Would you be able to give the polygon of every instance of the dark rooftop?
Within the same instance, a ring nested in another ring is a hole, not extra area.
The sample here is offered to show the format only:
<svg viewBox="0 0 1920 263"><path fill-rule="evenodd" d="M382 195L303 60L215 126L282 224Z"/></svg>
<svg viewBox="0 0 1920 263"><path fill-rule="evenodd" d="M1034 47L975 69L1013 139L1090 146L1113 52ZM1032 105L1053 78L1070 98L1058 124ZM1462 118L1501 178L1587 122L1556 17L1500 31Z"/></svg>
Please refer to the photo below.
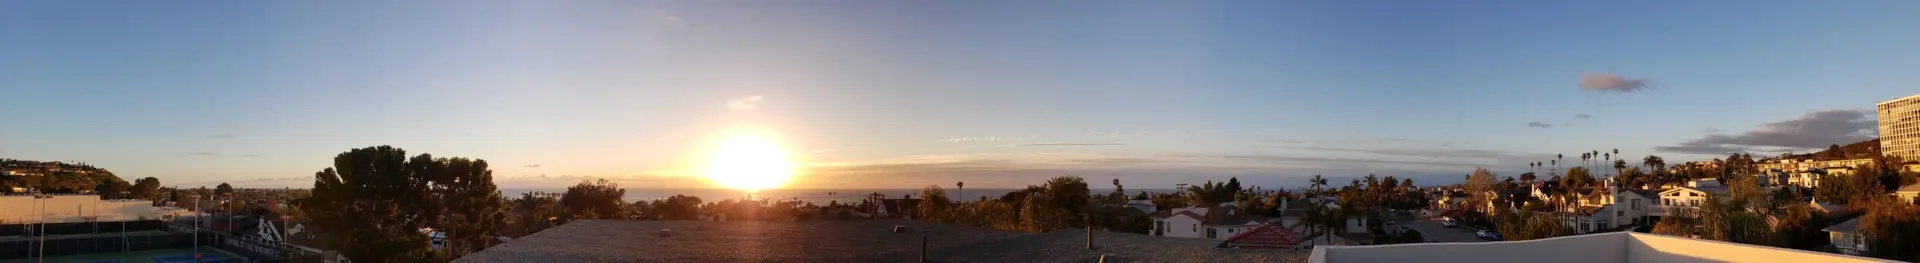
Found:
<svg viewBox="0 0 1920 263"><path fill-rule="evenodd" d="M1110 261L1129 262L1306 262L1308 251L1219 249L1215 240L1162 237L1105 231L1095 233L1096 250L1085 250L1085 232L1077 229L1061 230L1044 233L1029 233L905 220L768 222L632 221L588 220L571 223L508 242L462 258L457 262L913 262L919 258L920 234L929 234L929 262L1096 262L1105 254ZM915 230L906 233L891 233L893 225L903 225ZM662 238L653 234L664 228L673 230L675 236Z"/></svg>

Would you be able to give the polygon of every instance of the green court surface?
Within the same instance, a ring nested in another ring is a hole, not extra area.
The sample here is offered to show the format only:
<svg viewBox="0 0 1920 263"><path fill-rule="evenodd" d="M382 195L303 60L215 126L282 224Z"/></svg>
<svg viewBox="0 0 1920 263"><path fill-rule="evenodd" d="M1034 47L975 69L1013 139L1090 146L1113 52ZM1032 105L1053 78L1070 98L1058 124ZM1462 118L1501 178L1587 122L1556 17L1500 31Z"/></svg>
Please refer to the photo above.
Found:
<svg viewBox="0 0 1920 263"><path fill-rule="evenodd" d="M155 263L154 258L158 257L179 256L184 255L189 256L195 252L191 249L162 249L156 250L137 251L120 253L100 253L47 257L44 262L51 263L79 263L112 262L116 260L122 263ZM201 247L198 252L220 259L228 259L241 258L238 255L210 247ZM38 258L24 258L0 261L0 263L32 263L43 262Z"/></svg>

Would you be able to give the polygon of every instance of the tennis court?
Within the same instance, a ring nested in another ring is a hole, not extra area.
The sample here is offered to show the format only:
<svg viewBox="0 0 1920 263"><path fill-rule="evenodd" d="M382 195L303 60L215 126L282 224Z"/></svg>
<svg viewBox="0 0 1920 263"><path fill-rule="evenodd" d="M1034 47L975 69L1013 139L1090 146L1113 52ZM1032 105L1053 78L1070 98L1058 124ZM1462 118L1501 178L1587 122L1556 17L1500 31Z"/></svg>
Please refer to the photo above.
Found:
<svg viewBox="0 0 1920 263"><path fill-rule="evenodd" d="M192 249L163 249L118 253L102 253L48 257L44 262L55 263L178 263L195 262ZM198 251L202 254L200 262L235 263L247 262L242 258L235 254L210 247L203 247ZM31 263L40 262L38 258L25 258L0 261L0 263Z"/></svg>

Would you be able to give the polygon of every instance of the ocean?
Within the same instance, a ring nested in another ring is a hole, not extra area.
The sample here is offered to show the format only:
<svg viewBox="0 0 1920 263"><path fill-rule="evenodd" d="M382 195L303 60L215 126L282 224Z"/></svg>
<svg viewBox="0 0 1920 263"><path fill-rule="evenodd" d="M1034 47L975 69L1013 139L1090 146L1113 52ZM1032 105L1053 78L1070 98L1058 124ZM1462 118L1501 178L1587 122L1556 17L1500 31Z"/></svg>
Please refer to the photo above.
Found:
<svg viewBox="0 0 1920 263"><path fill-rule="evenodd" d="M918 195L921 189L767 189L757 191L752 194L754 199L796 200L821 204L837 201L843 203L852 202L856 203L864 199L867 194L878 193L890 198L898 198L909 194ZM731 189L626 189L624 200L630 202L634 201L663 199L675 195L683 195L697 197L708 203L729 199L739 200L746 199L747 195L746 191ZM978 200L982 196L996 198L1019 189L999 188L963 189L945 188L948 197L957 200ZM523 193L536 192L564 193L566 188L517 188L515 189L502 189L502 196L508 198L519 198ZM1175 191L1168 189L1128 189L1126 194L1133 195L1143 191L1151 193L1170 193ZM1114 189L1090 189L1090 193L1099 194L1111 193Z"/></svg>

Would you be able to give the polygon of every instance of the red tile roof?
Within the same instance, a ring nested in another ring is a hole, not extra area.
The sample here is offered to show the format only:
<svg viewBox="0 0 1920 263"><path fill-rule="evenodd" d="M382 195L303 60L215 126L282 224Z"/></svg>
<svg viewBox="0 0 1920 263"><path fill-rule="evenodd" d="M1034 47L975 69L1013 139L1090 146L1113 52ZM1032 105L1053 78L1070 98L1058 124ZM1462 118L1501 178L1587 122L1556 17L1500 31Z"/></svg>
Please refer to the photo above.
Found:
<svg viewBox="0 0 1920 263"><path fill-rule="evenodd" d="M1263 224L1254 228L1227 238L1220 246L1227 247L1247 249L1264 248L1288 248L1301 243L1307 239L1294 232L1283 227L1270 224Z"/></svg>

